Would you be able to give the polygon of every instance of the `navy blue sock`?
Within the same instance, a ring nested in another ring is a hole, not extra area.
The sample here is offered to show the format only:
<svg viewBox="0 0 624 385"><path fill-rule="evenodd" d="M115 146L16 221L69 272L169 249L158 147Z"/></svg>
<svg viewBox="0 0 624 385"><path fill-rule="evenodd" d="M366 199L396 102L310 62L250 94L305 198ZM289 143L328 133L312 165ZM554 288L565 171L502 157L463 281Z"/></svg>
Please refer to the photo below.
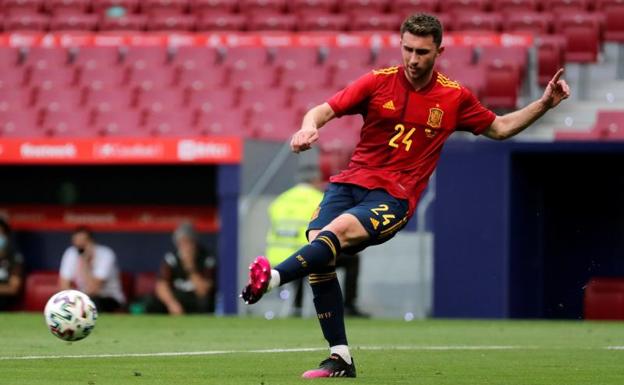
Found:
<svg viewBox="0 0 624 385"><path fill-rule="evenodd" d="M313 293L315 307L322 331L325 338L328 342L330 347L338 345L348 345L344 321L344 312L342 292L334 268L331 272L325 273L314 273L309 275L309 280Z"/></svg>
<svg viewBox="0 0 624 385"><path fill-rule="evenodd" d="M273 268L277 270L280 274L280 285L290 282L326 268L328 266L335 266L336 258L340 251L340 244L336 235L329 231L321 231L318 235L310 244L304 246L288 258Z"/></svg>

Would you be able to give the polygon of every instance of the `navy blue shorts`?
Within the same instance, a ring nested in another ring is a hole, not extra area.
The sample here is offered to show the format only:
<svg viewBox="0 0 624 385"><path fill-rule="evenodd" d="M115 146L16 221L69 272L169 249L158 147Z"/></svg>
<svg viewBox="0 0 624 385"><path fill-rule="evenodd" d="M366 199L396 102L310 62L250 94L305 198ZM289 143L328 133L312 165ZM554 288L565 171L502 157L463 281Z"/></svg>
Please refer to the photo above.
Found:
<svg viewBox="0 0 624 385"><path fill-rule="evenodd" d="M347 213L355 216L368 232L370 238L355 246L342 251L350 253L356 253L370 246L384 243L395 235L407 223L409 206L407 200L398 199L381 189L370 190L356 185L339 183L330 183L325 191L324 196L308 227L308 230L320 230L342 214Z"/></svg>

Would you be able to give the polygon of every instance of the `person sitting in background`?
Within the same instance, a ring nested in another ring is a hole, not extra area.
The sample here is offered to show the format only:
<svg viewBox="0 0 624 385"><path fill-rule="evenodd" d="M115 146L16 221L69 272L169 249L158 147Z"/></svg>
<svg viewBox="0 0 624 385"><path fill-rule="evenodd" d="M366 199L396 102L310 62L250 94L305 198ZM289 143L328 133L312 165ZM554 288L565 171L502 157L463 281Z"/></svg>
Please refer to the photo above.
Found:
<svg viewBox="0 0 624 385"><path fill-rule="evenodd" d="M155 292L155 298L148 302L146 310L151 313L168 313L174 315L178 315L186 313L199 313L214 312L216 287L215 283L216 257L198 242L198 235L193 225L189 222L181 223L173 234L174 251L166 253L161 264L159 276L156 283Z"/></svg>
<svg viewBox="0 0 624 385"><path fill-rule="evenodd" d="M79 227L74 232L71 239L72 245L63 253L60 269L60 289L64 290L74 288L90 296L99 312L110 312L120 309L125 303L125 297L123 293L115 254L111 248L96 243L92 231L85 227Z"/></svg>
<svg viewBox="0 0 624 385"><path fill-rule="evenodd" d="M12 231L8 223L0 217L0 311L7 310L14 303L21 291L23 283L23 259L21 254L15 250L12 240Z"/></svg>

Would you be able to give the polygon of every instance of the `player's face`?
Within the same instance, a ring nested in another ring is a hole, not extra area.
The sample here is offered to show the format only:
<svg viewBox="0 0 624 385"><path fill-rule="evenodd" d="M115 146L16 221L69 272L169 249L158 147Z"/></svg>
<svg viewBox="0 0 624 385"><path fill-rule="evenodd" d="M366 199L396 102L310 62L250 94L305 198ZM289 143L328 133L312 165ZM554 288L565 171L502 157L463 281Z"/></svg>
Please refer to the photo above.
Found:
<svg viewBox="0 0 624 385"><path fill-rule="evenodd" d="M412 83L417 83L423 80L427 80L434 67L436 59L443 50L443 47L437 47L431 35L427 36L420 36L414 35L406 31L401 38L402 56L406 74Z"/></svg>

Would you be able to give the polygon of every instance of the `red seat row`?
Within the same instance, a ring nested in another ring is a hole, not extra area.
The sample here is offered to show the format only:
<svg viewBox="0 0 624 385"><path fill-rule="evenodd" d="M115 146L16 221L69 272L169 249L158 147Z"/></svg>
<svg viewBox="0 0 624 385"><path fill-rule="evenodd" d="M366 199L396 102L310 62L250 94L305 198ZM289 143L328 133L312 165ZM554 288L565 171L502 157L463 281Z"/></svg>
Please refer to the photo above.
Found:
<svg viewBox="0 0 624 385"><path fill-rule="evenodd" d="M592 128L588 131L572 131L560 130L555 133L555 140L615 140L620 141L624 140L624 110L598 110L596 117L596 122Z"/></svg>
<svg viewBox="0 0 624 385"><path fill-rule="evenodd" d="M58 272L54 271L36 271L28 274L25 281L25 288L21 304L18 304L18 309L26 311L43 311L46 303L51 296L59 291L59 281ZM154 289L156 281L156 273L145 272L134 274L123 272L121 278L122 289L129 303L135 299L139 299L152 293Z"/></svg>

